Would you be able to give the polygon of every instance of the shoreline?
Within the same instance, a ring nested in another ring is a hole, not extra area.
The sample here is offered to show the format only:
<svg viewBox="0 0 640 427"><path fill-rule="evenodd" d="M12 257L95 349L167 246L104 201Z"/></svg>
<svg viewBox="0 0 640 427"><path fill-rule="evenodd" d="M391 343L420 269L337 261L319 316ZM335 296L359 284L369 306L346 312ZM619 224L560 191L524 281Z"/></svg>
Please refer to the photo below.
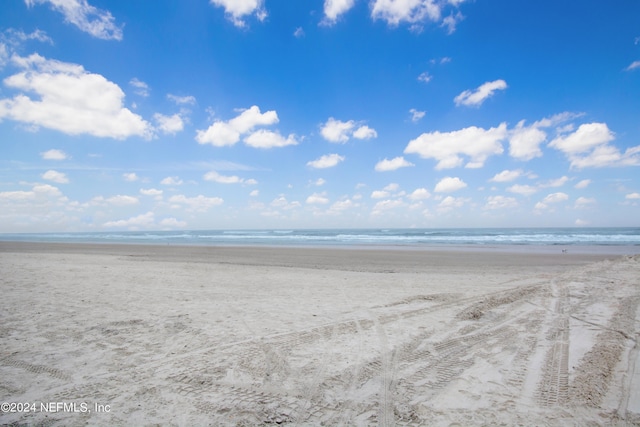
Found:
<svg viewBox="0 0 640 427"><path fill-rule="evenodd" d="M112 255L145 259L151 261L212 263L239 265L255 265L366 271L370 269L375 271L404 269L419 272L428 272L429 268L445 268L449 266L481 267L486 266L572 266L636 255L634 253L603 251L598 247L583 247L579 250L562 251L560 247L539 247L505 248L501 247L479 248L472 246L432 246L428 247L390 246L361 247L355 246L247 246L225 245L216 246L204 245L154 245L135 243L46 243L24 242L0 242L0 253L43 253L97 255Z"/></svg>
<svg viewBox="0 0 640 427"><path fill-rule="evenodd" d="M248 244L218 243L214 244L202 243L179 243L171 242L161 243L139 242L115 242L93 241L80 242L5 240L0 239L0 252L7 252L12 250L27 251L58 249L81 252L81 248L93 250L100 248L112 248L116 249L133 248L152 251L157 248L170 248L170 250L181 248L188 250L209 249L223 250L228 249L236 250L240 249L273 251L282 250L313 250L370 251L446 252L469 252L507 254L565 254L627 256L640 255L640 245L604 244L505 244L409 244L386 244L382 243L360 244Z"/></svg>

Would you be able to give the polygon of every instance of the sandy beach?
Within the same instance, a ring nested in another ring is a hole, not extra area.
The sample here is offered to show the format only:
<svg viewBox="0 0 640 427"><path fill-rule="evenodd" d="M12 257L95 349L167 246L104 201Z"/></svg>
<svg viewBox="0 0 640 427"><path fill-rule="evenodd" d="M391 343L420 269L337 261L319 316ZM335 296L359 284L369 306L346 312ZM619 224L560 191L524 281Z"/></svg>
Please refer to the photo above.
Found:
<svg viewBox="0 0 640 427"><path fill-rule="evenodd" d="M640 256L589 253L473 251L301 248L261 248L12 243L0 242L0 399L3 403L0 424L61 426L100 425L217 425L244 426L270 424L311 425L632 425L640 423L640 314Z"/></svg>

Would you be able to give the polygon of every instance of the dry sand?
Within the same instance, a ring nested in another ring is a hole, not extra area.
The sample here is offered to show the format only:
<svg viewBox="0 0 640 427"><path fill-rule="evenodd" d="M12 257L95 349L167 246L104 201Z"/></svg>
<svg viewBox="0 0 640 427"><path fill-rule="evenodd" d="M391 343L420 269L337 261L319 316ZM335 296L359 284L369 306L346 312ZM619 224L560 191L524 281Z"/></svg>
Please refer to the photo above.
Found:
<svg viewBox="0 0 640 427"><path fill-rule="evenodd" d="M271 423L301 425L626 425L640 422L640 366L639 347L640 257L564 253L543 254L457 251L237 248L32 244L0 243L0 400L24 412L0 413L0 425L258 425Z"/></svg>

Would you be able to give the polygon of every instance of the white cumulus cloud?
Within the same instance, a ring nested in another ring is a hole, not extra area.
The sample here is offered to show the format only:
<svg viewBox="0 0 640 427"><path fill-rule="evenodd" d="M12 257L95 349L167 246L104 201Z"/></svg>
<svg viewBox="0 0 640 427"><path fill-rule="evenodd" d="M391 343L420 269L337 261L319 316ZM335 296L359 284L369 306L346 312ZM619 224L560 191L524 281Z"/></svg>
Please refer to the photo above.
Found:
<svg viewBox="0 0 640 427"><path fill-rule="evenodd" d="M313 193L313 194L307 197L306 202L308 204L327 204L329 203L329 199L327 198L325 193Z"/></svg>
<svg viewBox="0 0 640 427"><path fill-rule="evenodd" d="M441 26L447 28L447 34L451 35L455 32L457 25L460 22L465 18L460 12L453 13L453 12L443 19Z"/></svg>
<svg viewBox="0 0 640 427"><path fill-rule="evenodd" d="M503 150L501 142L506 139L508 134L506 124L502 123L499 127L486 130L474 126L451 132L442 132L436 131L429 133L424 133L417 138L410 141L403 153L416 154L425 159L432 158L438 161L435 169L444 169L458 167L463 163L462 154L471 158L466 164L466 168L475 168L482 167L489 156L501 154Z"/></svg>
<svg viewBox="0 0 640 427"><path fill-rule="evenodd" d="M36 199L38 195L43 195L60 196L61 192L55 187L46 184L44 185L37 185L32 187L31 191L25 191L21 190L0 192L0 201L4 204L21 204L28 203Z"/></svg>
<svg viewBox="0 0 640 427"><path fill-rule="evenodd" d="M32 191L38 195L38 194L50 196L62 196L62 194L60 190L56 187L48 184L42 184L38 185L34 185L32 189Z"/></svg>
<svg viewBox="0 0 640 427"><path fill-rule="evenodd" d="M349 140L349 135L356 123L352 120L345 122L340 121L330 117L326 123L321 127L321 133L323 137L327 140L331 142L344 143Z"/></svg>
<svg viewBox="0 0 640 427"><path fill-rule="evenodd" d="M606 144L615 138L614 134L609 129L605 123L591 123L581 125L578 130L566 136L561 136L556 138L550 142L549 146L560 150L569 155L571 155L588 152L597 146Z"/></svg>
<svg viewBox="0 0 640 427"><path fill-rule="evenodd" d="M355 4L355 0L324 0L324 13L325 17L323 23L330 25L336 22L339 18L342 15L352 8Z"/></svg>
<svg viewBox="0 0 640 427"><path fill-rule="evenodd" d="M597 147L590 153L583 157L578 157L571 160L571 167L579 168L596 167L594 168L605 167L613 167L636 166L640 165L640 146L631 147L622 152L616 147L609 145L602 145Z"/></svg>
<svg viewBox="0 0 640 427"><path fill-rule="evenodd" d="M402 157L396 157L390 160L385 158L385 159L379 162L375 166L375 171L393 171L405 167L410 167L415 165Z"/></svg>
<svg viewBox="0 0 640 427"><path fill-rule="evenodd" d="M468 185L458 177L445 177L437 183L434 189L435 192L443 192L445 193L454 192L466 187Z"/></svg>
<svg viewBox="0 0 640 427"><path fill-rule="evenodd" d="M514 208L518 206L518 202L515 198L498 195L496 196L491 196L487 197L486 202L484 209L488 210L492 210L510 208Z"/></svg>
<svg viewBox="0 0 640 427"><path fill-rule="evenodd" d="M430 198L431 196L430 192L427 189L423 188L419 188L415 190L412 193L407 196L410 200L416 201L423 200Z"/></svg>
<svg viewBox="0 0 640 427"><path fill-rule="evenodd" d="M296 201L289 202L284 195L280 195L270 203L270 206L281 209L286 210L290 210L299 208L301 206L300 202Z"/></svg>
<svg viewBox="0 0 640 427"><path fill-rule="evenodd" d="M420 120L425 116L426 112L424 111L420 111L414 108L413 108L409 110L409 112L411 115L411 119L414 123L419 121Z"/></svg>
<svg viewBox="0 0 640 427"><path fill-rule="evenodd" d="M359 125L353 120L351 120L344 122L331 117L322 125L320 130L321 134L327 141L335 143L346 143L352 136L357 139L368 139L377 137L377 133L374 129L364 125Z"/></svg>
<svg viewBox="0 0 640 427"><path fill-rule="evenodd" d="M512 186L511 186L506 189L507 191L525 196L528 196L533 194L537 192L538 190L537 188L532 186L526 185L521 185L517 184Z"/></svg>
<svg viewBox="0 0 640 427"><path fill-rule="evenodd" d="M396 26L403 22L414 24L427 20L438 21L441 19L441 9L440 2L433 0L374 0L371 5L371 15L374 20L380 19L386 21L388 25Z"/></svg>
<svg viewBox="0 0 640 427"><path fill-rule="evenodd" d="M469 200L461 197L460 198L456 198L452 196L446 196L437 206L438 211L443 213L448 212L456 208L462 207Z"/></svg>
<svg viewBox="0 0 640 427"><path fill-rule="evenodd" d="M75 64L46 59L37 53L25 58L13 56L14 63L24 69L24 71L6 78L3 83L9 87L23 92L11 98L0 99L0 119L7 118L17 121L60 131L69 135L87 134L99 137L122 139L132 136L141 136L147 138L152 137L152 128L149 123L123 106L124 93L118 85L107 80L102 75L86 72L82 66ZM28 93L35 94L31 98Z"/></svg>
<svg viewBox="0 0 640 427"><path fill-rule="evenodd" d="M367 139L376 138L377 134L376 130L365 125L358 127L353 133L353 137L357 139Z"/></svg>
<svg viewBox="0 0 640 427"><path fill-rule="evenodd" d="M490 82L486 82L474 90L466 90L454 98L455 105L474 106L480 106L485 100L494 95L497 90L505 90L507 87L506 81L500 79Z"/></svg>
<svg viewBox="0 0 640 427"><path fill-rule="evenodd" d="M160 183L163 185L174 186L178 186L183 184L183 180L181 179L177 176L170 176L161 180Z"/></svg>
<svg viewBox="0 0 640 427"><path fill-rule="evenodd" d="M525 127L525 121L523 120L516 125L516 128L511 131L511 135L509 139L509 154L513 157L520 160L530 160L536 157L542 157L542 152L539 145L546 140L547 134L536 125Z"/></svg>
<svg viewBox="0 0 640 427"><path fill-rule="evenodd" d="M276 111L271 110L261 114L259 107L254 105L248 109L240 110L241 112L238 116L232 119L228 122L232 127L240 133L245 133L250 131L257 126L263 126L275 124L279 121Z"/></svg>
<svg viewBox="0 0 640 427"><path fill-rule="evenodd" d="M68 157L66 153L64 151L56 149L52 149L47 151L40 153L42 158L45 160L66 160Z"/></svg>
<svg viewBox="0 0 640 427"><path fill-rule="evenodd" d="M307 165L313 168L320 169L328 168L336 166L339 163L345 160L345 157L337 154L327 154L329 155L324 155L317 159L312 161L308 161Z"/></svg>
<svg viewBox="0 0 640 427"><path fill-rule="evenodd" d="M340 214L340 213L353 208L359 206L358 204L349 199L343 199L345 200L340 200L335 202L330 206L329 211L330 214Z"/></svg>
<svg viewBox="0 0 640 427"><path fill-rule="evenodd" d="M244 138L244 142L249 146L256 148L268 149L289 146L298 144L298 141L295 135L291 134L286 137L282 136L279 132L270 131L270 130L261 129L252 133Z"/></svg>
<svg viewBox="0 0 640 427"><path fill-rule="evenodd" d="M380 215L387 211L401 207L406 206L406 204L402 200L396 199L392 200L387 198L387 200L383 200L376 203L372 209L371 215Z"/></svg>
<svg viewBox="0 0 640 427"><path fill-rule="evenodd" d="M374 190L371 195L370 197L373 199L380 199L384 198L389 197L390 193L388 191L382 190Z"/></svg>
<svg viewBox="0 0 640 427"><path fill-rule="evenodd" d="M574 207L577 209L581 209L588 208L593 205L596 204L596 198L578 197L575 202L575 203Z"/></svg>
<svg viewBox="0 0 640 427"><path fill-rule="evenodd" d="M514 180L521 176L524 172L521 170L503 170L502 172L498 173L492 178L491 177L490 181L495 182L509 182Z"/></svg>
<svg viewBox="0 0 640 427"><path fill-rule="evenodd" d="M232 21L234 25L241 28L246 26L246 22L244 21L244 17L255 14L258 20L262 21L266 18L267 13L263 6L263 0L209 0L214 6L223 7L228 18L228 19Z"/></svg>
<svg viewBox="0 0 640 427"><path fill-rule="evenodd" d="M540 145L547 140L547 133L541 129L552 127L583 115L569 112L564 112L537 121L529 125L525 125L525 120L521 120L510 132L509 141L509 153L511 157L524 161L528 161L532 159L543 155ZM570 123L556 130L558 134L573 130L573 124Z"/></svg>
<svg viewBox="0 0 640 427"><path fill-rule="evenodd" d="M215 171L210 171L203 176L203 179L207 181L211 181L224 184L232 184L241 183L245 180L235 175L231 176L222 175Z"/></svg>
<svg viewBox="0 0 640 427"><path fill-rule="evenodd" d="M428 83L432 80L432 76L427 72L423 72L418 76L417 80L422 82L424 83Z"/></svg>
<svg viewBox="0 0 640 427"><path fill-rule="evenodd" d="M574 188L578 189L582 189L586 188L590 185L591 181L590 179L586 179L582 180L575 185Z"/></svg>
<svg viewBox="0 0 640 427"><path fill-rule="evenodd" d="M117 195L109 198L105 199L106 202L115 205L122 206L138 204L139 203L139 199L138 198L134 196L124 195Z"/></svg>
<svg viewBox="0 0 640 427"><path fill-rule="evenodd" d="M37 29L30 33L26 33L22 30L18 30L11 28L9 28L3 31L5 32L0 37L1 42L0 43L0 47L4 45L5 49L7 45L14 47L20 46L24 42L30 40L34 40L52 45L54 44L52 39L47 35L45 31ZM1 43L3 42L7 44ZM5 53L9 53L5 51Z"/></svg>
<svg viewBox="0 0 640 427"><path fill-rule="evenodd" d="M534 208L539 211L550 208L549 205L556 204L566 201L570 198L566 193L558 192L549 194L541 201L536 204Z"/></svg>
<svg viewBox="0 0 640 427"><path fill-rule="evenodd" d="M65 184L69 182L69 180L66 175L66 174L52 170L48 170L48 171L42 174L42 178L53 182L61 184Z"/></svg>
<svg viewBox="0 0 640 427"><path fill-rule="evenodd" d="M144 97L148 97L149 96L149 92L150 90L148 84L142 81L137 78L132 78L129 83L135 88L135 93L140 96Z"/></svg>
<svg viewBox="0 0 640 427"><path fill-rule="evenodd" d="M155 113L154 118L158 127L163 133L168 134L175 134L183 130L184 126L184 122L182 118L179 114L175 114L168 116L159 113Z"/></svg>
<svg viewBox="0 0 640 427"><path fill-rule="evenodd" d="M216 120L207 130L197 130L196 141L201 144L210 144L218 147L235 145L240 139L241 135L249 133L257 126L266 126L278 123L279 120L276 111L271 110L261 114L259 107L254 105L248 109L242 110L238 116L228 121Z"/></svg>
<svg viewBox="0 0 640 427"><path fill-rule="evenodd" d="M580 169L590 167L615 167L640 165L640 145L628 148L623 153L616 147L608 143L615 139L615 135L608 127L605 123L591 123L580 125L576 131L565 136L559 136L550 142L548 145L563 152L570 162L570 166Z"/></svg>
<svg viewBox="0 0 640 427"><path fill-rule="evenodd" d="M567 176L563 176L563 177L555 179L550 180L546 182L540 184L541 189L542 188L555 187L560 187L567 183L570 180Z"/></svg>
<svg viewBox="0 0 640 427"><path fill-rule="evenodd" d="M85 0L25 0L26 4L30 7L37 3L42 4L49 3L53 9L63 14L65 21L76 26L82 31L86 32L97 38L108 40L110 39L121 40L123 35L121 26L116 25L115 20L109 11L101 10L91 5Z"/></svg>
<svg viewBox="0 0 640 427"><path fill-rule="evenodd" d="M163 195L163 190L153 189L155 188L151 188L147 189L140 189L140 193L143 195L157 197L159 197Z"/></svg>
<svg viewBox="0 0 640 427"><path fill-rule="evenodd" d="M182 96L175 95L171 94L167 94L167 98L172 101L178 105L193 105L197 102L195 97L190 95Z"/></svg>

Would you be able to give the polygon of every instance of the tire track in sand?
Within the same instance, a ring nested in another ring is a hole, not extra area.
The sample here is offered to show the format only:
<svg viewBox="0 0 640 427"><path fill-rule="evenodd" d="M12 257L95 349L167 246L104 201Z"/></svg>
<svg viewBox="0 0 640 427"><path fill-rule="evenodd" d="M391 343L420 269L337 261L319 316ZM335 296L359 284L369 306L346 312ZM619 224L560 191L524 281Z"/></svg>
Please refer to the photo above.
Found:
<svg viewBox="0 0 640 427"><path fill-rule="evenodd" d="M0 359L0 366L5 366L23 369L23 370L37 375L42 374L46 374L54 378L65 381L71 381L71 376L64 371L44 365L34 364L21 360L11 356L6 356Z"/></svg>
<svg viewBox="0 0 640 427"><path fill-rule="evenodd" d="M392 398L393 394L395 352L390 349L389 342L384 328L380 322L375 319L375 328L379 339L380 347L380 358L381 362L380 383L378 417L378 425L386 427L394 425L394 407Z"/></svg>
<svg viewBox="0 0 640 427"><path fill-rule="evenodd" d="M541 286L527 287L507 291L498 291L455 300L440 296L419 296L383 308L382 312L370 309L368 318L355 318L318 326L305 330L282 333L228 344L216 349L208 348L193 352L190 358L183 354L168 364L173 366L169 379L175 386L174 390L182 396L195 400L201 410L215 410L201 398L212 393L218 402L224 396L217 410L259 423L284 422L295 424L316 423L352 423L356 420L382 425L415 421L412 415L412 407L403 401L409 389L427 390L432 394L445 387L473 364L473 348L484 342L494 344L505 341L517 331L506 324L500 316L482 320L485 324L464 335L424 346L432 332L414 335L409 342L394 344L392 349L384 325L409 321L415 317L457 307L481 307L484 313L503 305L519 303ZM290 383L294 388L283 394L271 392L276 389L263 381L270 368L267 358L270 349L285 357L291 357L291 349L313 345L320 341L332 342L335 338L359 335L371 329L378 337L380 352L375 358L363 359L337 375L327 376L326 358L319 354L318 366L311 366L309 381L304 384ZM378 397L373 406L352 401L350 397L355 395L377 383ZM231 385L225 377L225 367L242 370L243 386ZM396 378L401 378L404 393L398 393ZM407 311L406 303L425 303L422 307L412 307Z"/></svg>
<svg viewBox="0 0 640 427"><path fill-rule="evenodd" d="M572 402L592 407L599 407L608 391L611 382L614 376L614 370L621 358L626 345L626 340L630 339L634 344L629 352L627 373L632 377L635 370L635 356L637 356L637 341L621 331L633 330L633 324L638 306L639 298L635 297L619 301L618 306L611 319L607 328L603 329L596 337L593 347L583 357L575 370L575 376L571 384L571 394ZM617 411L626 417L626 409L629 397L629 385L622 384L622 400L619 408L624 407L624 411Z"/></svg>
<svg viewBox="0 0 640 427"><path fill-rule="evenodd" d="M538 387L537 396L538 404L543 407L562 405L568 403L569 381L568 369L569 351L569 340L570 332L569 317L566 312L568 309L568 290L566 286L560 286L554 281L552 285L557 296L553 314L555 321L554 327L550 329L546 339L551 341L551 346L547 352L541 377Z"/></svg>

